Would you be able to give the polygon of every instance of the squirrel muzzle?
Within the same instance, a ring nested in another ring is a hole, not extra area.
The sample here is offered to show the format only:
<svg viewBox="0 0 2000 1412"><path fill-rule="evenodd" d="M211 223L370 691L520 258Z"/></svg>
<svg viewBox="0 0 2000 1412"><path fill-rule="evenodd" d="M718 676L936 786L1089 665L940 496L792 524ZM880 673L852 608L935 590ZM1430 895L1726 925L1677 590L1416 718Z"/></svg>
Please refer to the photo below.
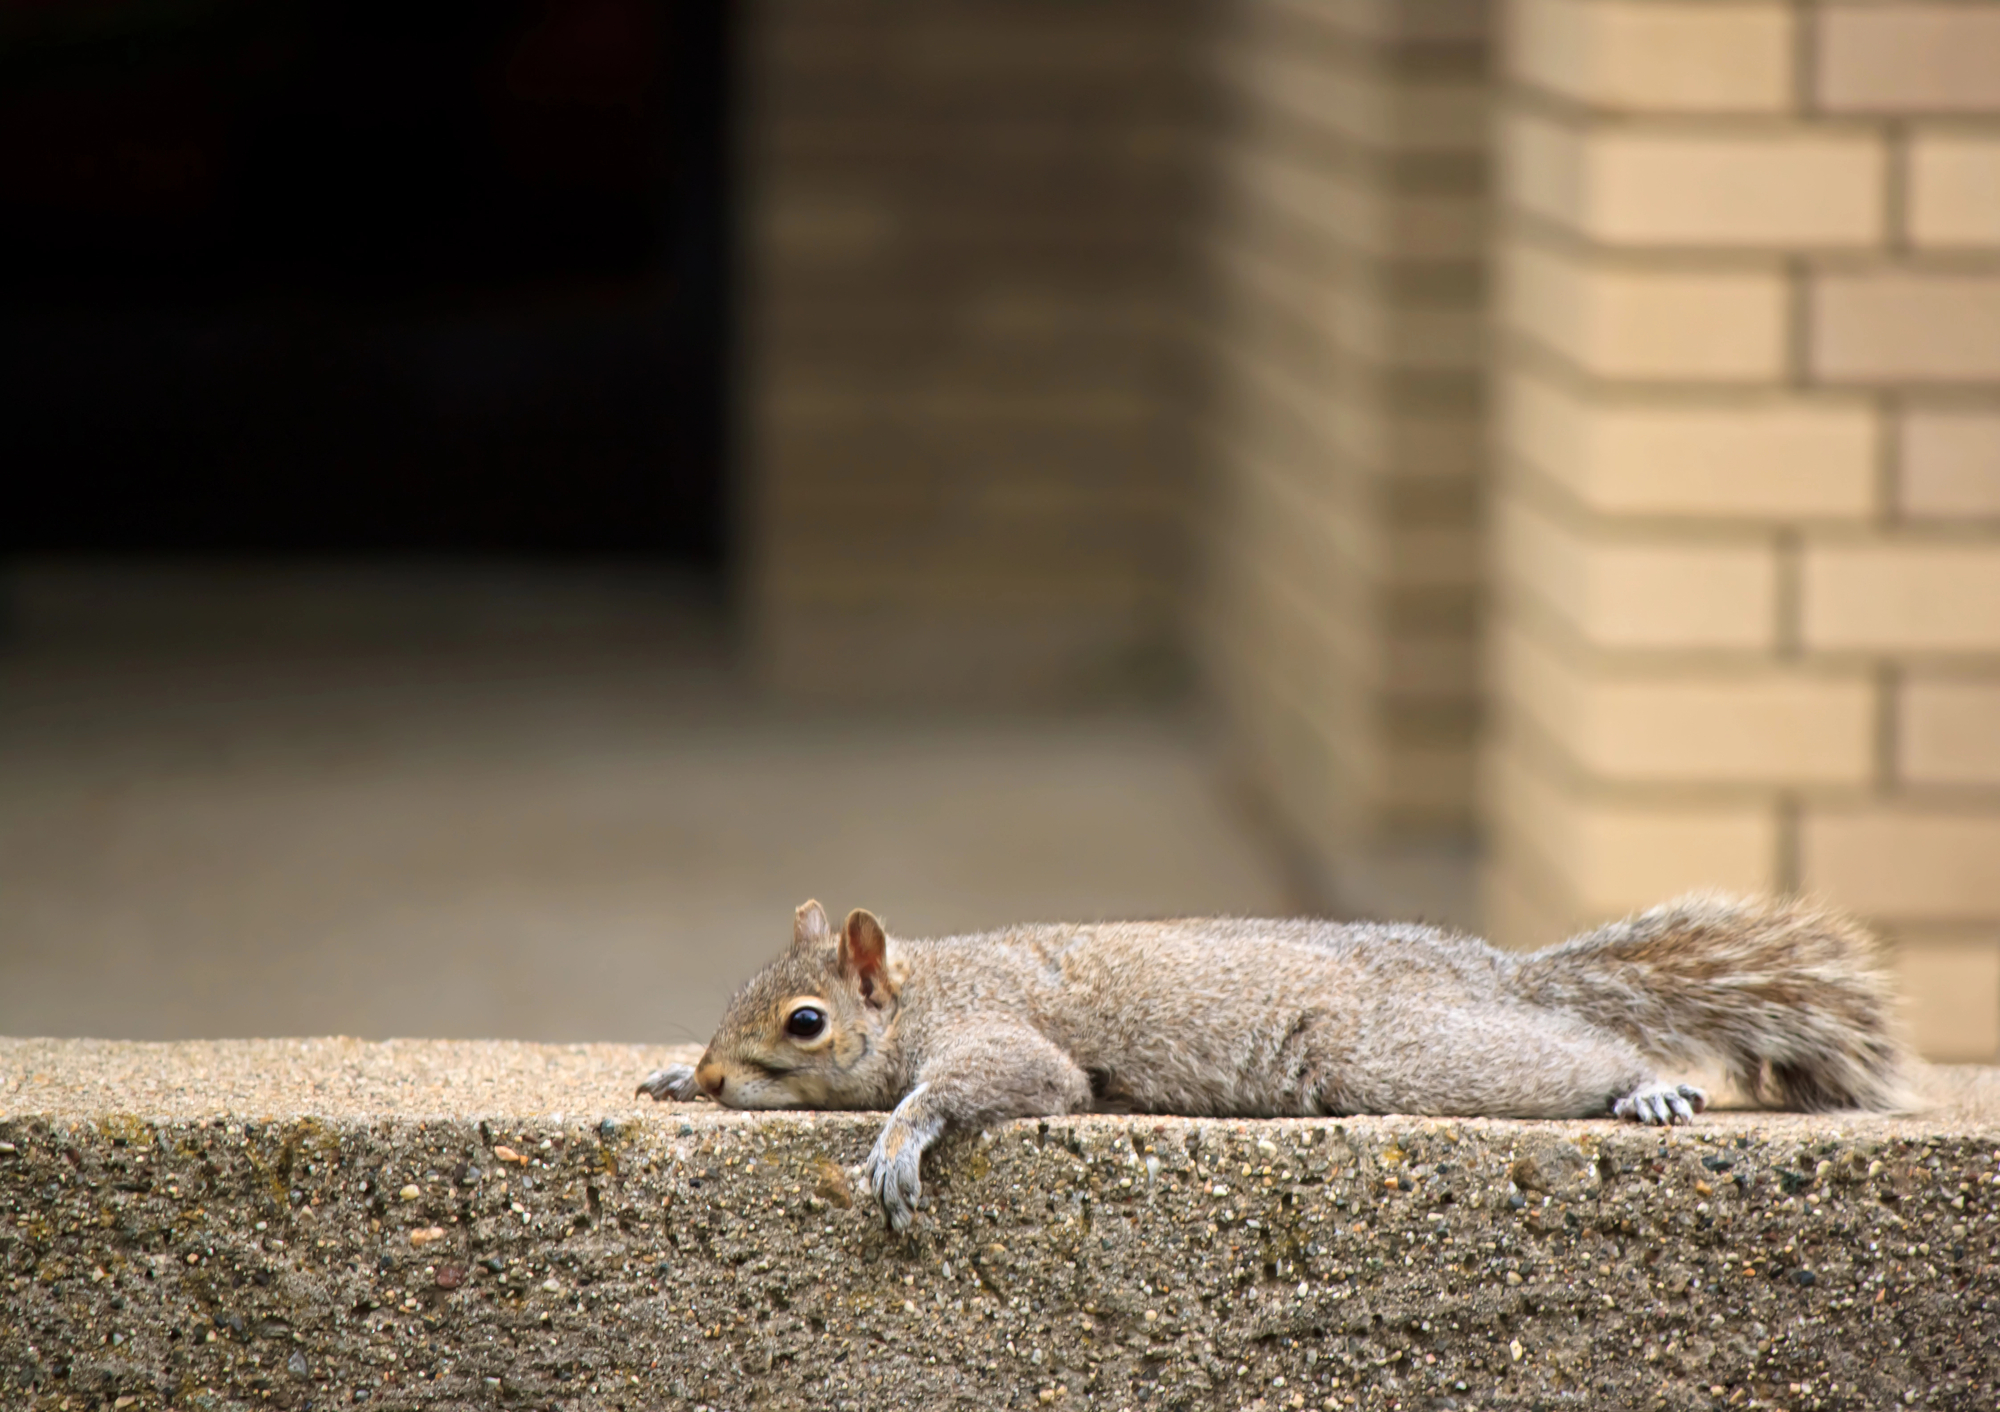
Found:
<svg viewBox="0 0 2000 1412"><path fill-rule="evenodd" d="M726 1076L722 1067L705 1055L694 1071L694 1081L701 1092L713 1100L720 1102L726 1085Z"/></svg>

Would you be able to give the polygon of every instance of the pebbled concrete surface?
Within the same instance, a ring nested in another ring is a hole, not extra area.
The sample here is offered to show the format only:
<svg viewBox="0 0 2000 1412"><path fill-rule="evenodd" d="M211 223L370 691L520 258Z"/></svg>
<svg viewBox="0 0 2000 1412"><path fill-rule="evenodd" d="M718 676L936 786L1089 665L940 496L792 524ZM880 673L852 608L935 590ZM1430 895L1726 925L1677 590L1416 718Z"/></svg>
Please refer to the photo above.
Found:
<svg viewBox="0 0 2000 1412"><path fill-rule="evenodd" d="M1894 1119L1721 1112L1666 1134L1611 1125L1399 1118L1244 1123L1100 1116L1012 1124L937 1154L914 1239L891 1239L853 1197L844 1166L862 1157L880 1119L866 1114L738 1114L633 1100L636 1077L677 1052L665 1048L319 1041L162 1045L0 1040L0 1405L9 1408L877 1408L1991 1407L2000 1397L2000 1076L1985 1070L1932 1071L1928 1111Z"/></svg>

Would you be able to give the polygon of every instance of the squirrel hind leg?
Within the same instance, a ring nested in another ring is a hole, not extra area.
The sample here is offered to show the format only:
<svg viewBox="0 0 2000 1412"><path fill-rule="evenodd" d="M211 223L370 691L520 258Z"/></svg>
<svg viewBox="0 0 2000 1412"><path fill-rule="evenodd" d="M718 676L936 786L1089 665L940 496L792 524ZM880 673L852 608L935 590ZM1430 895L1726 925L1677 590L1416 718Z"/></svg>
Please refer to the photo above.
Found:
<svg viewBox="0 0 2000 1412"><path fill-rule="evenodd" d="M1696 1115L1704 1110L1709 1100L1706 1092L1692 1085L1650 1081L1640 1085L1613 1103L1612 1112L1617 1117L1649 1126L1690 1125Z"/></svg>

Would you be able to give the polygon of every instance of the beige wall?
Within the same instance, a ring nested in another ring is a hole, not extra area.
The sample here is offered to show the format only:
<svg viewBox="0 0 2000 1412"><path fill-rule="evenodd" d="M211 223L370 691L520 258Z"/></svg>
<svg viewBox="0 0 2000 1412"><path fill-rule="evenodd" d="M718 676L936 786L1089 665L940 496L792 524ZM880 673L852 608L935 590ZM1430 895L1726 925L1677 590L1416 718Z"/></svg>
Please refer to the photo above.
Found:
<svg viewBox="0 0 2000 1412"><path fill-rule="evenodd" d="M746 137L745 590L752 647L765 677L786 691L869 700L1049 701L1151 689L1175 669L1186 568L1189 226L1197 191L1189 135L1204 86L1196 66L1200 0L963 0L924 6L886 0L761 0L748 11Z"/></svg>
<svg viewBox="0 0 2000 1412"><path fill-rule="evenodd" d="M1507 10L1499 152L1496 467L1491 685L1496 723L1485 771L1491 927L1505 940L1531 943L1692 886L1811 890L1868 913L1894 938L1918 1041L1937 1058L2000 1055L2000 6L1513 0Z"/></svg>
<svg viewBox="0 0 2000 1412"><path fill-rule="evenodd" d="M746 525L750 636L769 679L791 690L861 699L1062 700L1161 686L1188 640L1247 772L1341 908L1484 922L1504 942L1533 943L1691 887L1817 891L1873 917L1893 939L1919 1041L1936 1057L2000 1057L2000 5L1758 0L981 0L916 8L878 0L760 0L752 23ZM1484 888L1465 887L1475 815L1485 828Z"/></svg>
<svg viewBox="0 0 2000 1412"><path fill-rule="evenodd" d="M1481 0L1429 0L1424 4L1241 0L1214 58L1226 99L1218 148L1219 209L1208 240L1217 382L1209 425L1211 480L1202 520L1209 572L1199 620L1203 659L1252 774L1303 846L1333 903L1348 910L1466 916L1464 849L1471 828L1480 557L1488 6Z"/></svg>

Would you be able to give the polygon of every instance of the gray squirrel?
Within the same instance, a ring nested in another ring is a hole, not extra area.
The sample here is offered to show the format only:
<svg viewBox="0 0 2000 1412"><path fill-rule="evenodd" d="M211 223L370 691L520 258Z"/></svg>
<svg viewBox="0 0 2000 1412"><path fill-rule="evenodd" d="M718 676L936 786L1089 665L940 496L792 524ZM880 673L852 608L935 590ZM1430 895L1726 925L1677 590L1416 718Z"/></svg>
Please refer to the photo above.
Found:
<svg viewBox="0 0 2000 1412"><path fill-rule="evenodd" d="M1475 939L1424 925L1228 919L1033 925L942 939L891 938L869 911L854 910L837 933L817 901L797 908L792 947L737 991L700 1063L656 1070L639 1087L658 1101L706 1098L735 1109L894 1109L863 1169L890 1227L907 1228L920 1194L920 1156L940 1136L1022 1117L1095 1110L1229 1117L1412 1114L1525 1118L1615 1117L1647 1124L1689 1123L1708 1101L1698 1087L1661 1082L1650 1062L1718 1061L1736 1085L1758 1100L1798 1109L1901 1107L1905 1052L1892 1033L1890 988L1873 966L1871 939L1855 922L1811 904L1692 895L1533 953L1507 953Z"/></svg>

